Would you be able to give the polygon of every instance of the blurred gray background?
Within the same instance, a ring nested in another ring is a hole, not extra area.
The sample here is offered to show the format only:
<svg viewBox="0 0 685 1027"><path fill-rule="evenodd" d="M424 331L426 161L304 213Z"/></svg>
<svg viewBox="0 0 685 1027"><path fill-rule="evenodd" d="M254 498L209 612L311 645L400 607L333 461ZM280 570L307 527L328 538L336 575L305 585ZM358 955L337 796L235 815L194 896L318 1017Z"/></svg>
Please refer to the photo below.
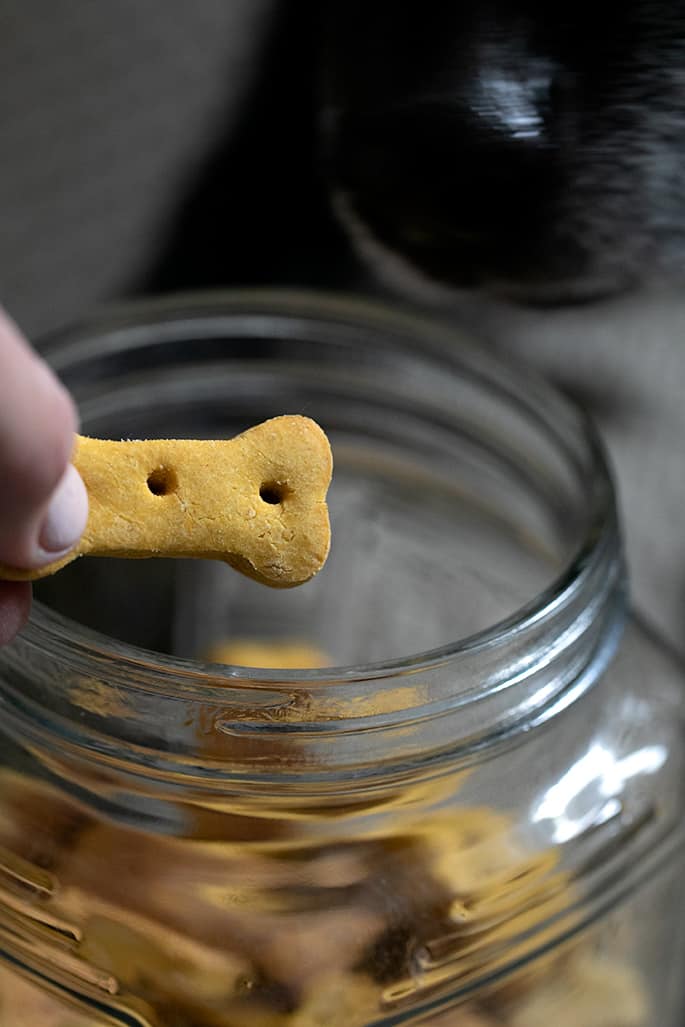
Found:
<svg viewBox="0 0 685 1027"><path fill-rule="evenodd" d="M99 301L128 293L153 257L180 194L218 132L227 130L248 85L274 5L272 0L203 0L192 4L178 0L119 0L115 3L94 0L1 0L0 5L0 301L31 335L66 324Z"/></svg>

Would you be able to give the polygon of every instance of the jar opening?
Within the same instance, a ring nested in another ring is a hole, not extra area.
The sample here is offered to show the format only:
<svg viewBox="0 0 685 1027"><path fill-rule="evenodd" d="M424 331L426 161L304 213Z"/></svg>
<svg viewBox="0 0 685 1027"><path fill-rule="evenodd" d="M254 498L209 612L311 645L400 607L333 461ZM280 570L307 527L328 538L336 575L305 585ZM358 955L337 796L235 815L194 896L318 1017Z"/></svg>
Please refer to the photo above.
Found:
<svg viewBox="0 0 685 1027"><path fill-rule="evenodd" d="M260 290L148 302L112 311L50 343L48 357L79 400L84 433L107 437L220 437L279 413L307 413L330 434L336 463L331 501L334 547L330 562L314 583L280 600L223 567L196 560L175 568L84 560L44 583L32 622L8 658L18 677L32 667L33 699L71 725L77 713L82 728L152 749L209 755L196 740L197 717L211 720L209 734L231 739L229 760L254 764L254 746L273 747L275 738L296 738L293 766L336 745L348 766L411 758L426 748L426 724L431 723L431 752L480 743L547 711L609 656L622 615L623 568L611 482L600 445L581 415L543 384L492 359L449 326L365 301ZM330 667L287 671L211 665L205 658L227 627L250 640L256 624L271 637L297 639L316 626L312 641L327 654ZM160 498L174 491L173 471L151 468L147 487ZM140 636L142 621L157 617L169 656ZM264 481L260 498L275 505L284 499L278 484ZM99 632L109 617L126 627L119 642Z"/></svg>

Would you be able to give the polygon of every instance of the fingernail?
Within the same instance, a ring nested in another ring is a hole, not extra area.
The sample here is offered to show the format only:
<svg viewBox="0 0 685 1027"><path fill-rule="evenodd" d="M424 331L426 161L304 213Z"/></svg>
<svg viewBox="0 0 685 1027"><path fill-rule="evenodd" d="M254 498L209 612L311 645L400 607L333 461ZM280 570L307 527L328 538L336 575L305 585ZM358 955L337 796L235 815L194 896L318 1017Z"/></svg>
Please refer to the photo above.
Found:
<svg viewBox="0 0 685 1027"><path fill-rule="evenodd" d="M86 526L88 515L88 497L84 483L75 467L70 463L53 494L39 534L38 542L46 561L70 550L78 541Z"/></svg>

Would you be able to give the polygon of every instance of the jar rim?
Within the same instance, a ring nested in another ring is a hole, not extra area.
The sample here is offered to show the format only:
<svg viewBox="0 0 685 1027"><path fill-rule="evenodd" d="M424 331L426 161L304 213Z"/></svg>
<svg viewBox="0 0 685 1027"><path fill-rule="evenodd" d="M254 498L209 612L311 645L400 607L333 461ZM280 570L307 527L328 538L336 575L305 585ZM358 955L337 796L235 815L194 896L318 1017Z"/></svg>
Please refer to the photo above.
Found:
<svg viewBox="0 0 685 1027"><path fill-rule="evenodd" d="M195 683L247 678L254 683L304 684L309 688L335 681L365 681L426 671L466 654L495 647L504 640L550 618L594 571L617 527L614 488L605 449L589 418L540 378L482 350L458 328L414 309L351 295L276 288L255 288L184 293L102 305L91 315L71 327L38 341L39 349L58 372L78 354L80 337L107 332L119 343L124 335L155 328L159 331L172 322L222 317L246 313L275 313L286 317L307 314L325 319L344 317L390 329L397 326L415 333L417 351L436 348L443 350L458 344L481 369L484 376L504 379L512 399L520 402L522 396L532 392L557 408L570 410L596 486L590 491L587 527L582 540L555 578L534 597L502 620L474 634L407 656L367 663L316 669L287 670L214 664L196 659L172 656L114 639L37 603L26 633L58 635L70 646L87 654L131 665L153 667L159 688L185 675Z"/></svg>
<svg viewBox="0 0 685 1027"><path fill-rule="evenodd" d="M583 531L561 571L528 603L483 631L422 652L377 662L315 670L274 670L210 663L164 654L108 638L38 603L28 626L2 656L0 701L7 730L36 746L83 754L107 766L122 759L122 745L137 773L178 779L204 765L204 783L272 789L273 783L305 777L310 788L333 787L332 782L402 774L445 762L464 762L557 716L600 678L617 647L625 617L624 564L611 476L601 441L588 419L547 384L487 353L445 322L414 311L345 295L257 289L174 296L103 308L90 320L48 341L42 350L58 373L92 356L92 331L117 359L129 347L174 343L189 337L212 340L218 328L250 326L254 332L286 318L319 342L319 331L333 326L347 338L351 326L380 340L395 361L395 341L409 353L432 358L434 369L461 367L476 387L495 396L500 410L515 411L535 438L547 440L547 458L571 468L574 491L580 492ZM233 739L208 757L205 738L224 734ZM440 402L453 395L448 375Z"/></svg>

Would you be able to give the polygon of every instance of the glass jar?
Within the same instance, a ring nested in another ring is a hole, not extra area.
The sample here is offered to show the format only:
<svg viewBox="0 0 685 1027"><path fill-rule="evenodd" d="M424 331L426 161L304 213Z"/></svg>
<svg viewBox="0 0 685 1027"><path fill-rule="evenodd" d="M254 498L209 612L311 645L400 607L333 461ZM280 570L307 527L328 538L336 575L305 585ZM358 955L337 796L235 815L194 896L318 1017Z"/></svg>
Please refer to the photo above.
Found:
<svg viewBox="0 0 685 1027"><path fill-rule="evenodd" d="M84 433L105 437L227 437L273 414L312 415L330 435L336 466L330 500L334 544L329 562L313 582L290 592L269 591L216 562L81 560L42 583L30 625L0 657L0 1024L4 1027L124 1024L152 1027L375 1027L412 1023L440 1027L681 1027L683 1020L683 678L680 666L626 611L625 571L612 486L599 441L579 413L543 384L493 360L447 326L362 301L286 293L245 292L150 303L105 315L51 342L47 355L79 400ZM282 645L307 669L284 669Z"/></svg>

